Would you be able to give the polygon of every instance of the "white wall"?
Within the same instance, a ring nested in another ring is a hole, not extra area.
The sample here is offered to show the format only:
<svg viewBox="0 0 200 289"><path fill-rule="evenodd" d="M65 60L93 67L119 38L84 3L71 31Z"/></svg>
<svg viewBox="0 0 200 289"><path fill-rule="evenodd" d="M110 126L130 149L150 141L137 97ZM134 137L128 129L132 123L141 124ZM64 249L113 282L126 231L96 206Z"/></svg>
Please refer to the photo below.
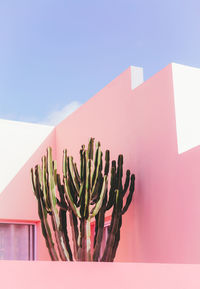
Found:
<svg viewBox="0 0 200 289"><path fill-rule="evenodd" d="M144 82L143 69L142 67L131 66L130 68L131 70L131 88L132 90L136 88L136 87L140 85Z"/></svg>
<svg viewBox="0 0 200 289"><path fill-rule="evenodd" d="M19 122L0 119L0 194L8 184L22 167L31 156L54 128L51 126L42 125L29 123Z"/></svg>
<svg viewBox="0 0 200 289"><path fill-rule="evenodd" d="M172 66L173 79L174 93L175 109L176 119L177 139L178 143L178 153L182 153L196 146L200 145L200 69L173 63Z"/></svg>

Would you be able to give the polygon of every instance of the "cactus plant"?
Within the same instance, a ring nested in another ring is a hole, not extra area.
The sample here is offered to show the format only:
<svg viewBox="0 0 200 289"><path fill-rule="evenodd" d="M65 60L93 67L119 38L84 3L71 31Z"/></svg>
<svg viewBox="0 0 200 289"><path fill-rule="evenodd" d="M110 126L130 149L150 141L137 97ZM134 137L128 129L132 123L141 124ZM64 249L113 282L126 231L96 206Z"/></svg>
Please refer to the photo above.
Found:
<svg viewBox="0 0 200 289"><path fill-rule="evenodd" d="M41 222L42 232L52 260L73 261L71 260L84 261L105 261L110 262L114 260L116 252L120 239L120 231L122 223L122 216L128 209L134 192L135 176L130 174L130 170L126 170L126 178L123 186L123 155L119 155L117 165L116 161L112 161L110 170L110 153L108 149L105 153L105 163L103 171L103 155L99 141L96 145L95 155L94 152L94 138L90 138L87 150L83 144L80 151L80 171L77 166L72 157L67 155L67 150L63 150L63 168L62 181L60 174L57 173L57 167L56 162L52 158L52 150L49 146L47 150L47 156L42 156L42 168L38 165L31 169L31 174L33 190L38 203L38 212ZM111 223L108 230L108 236L105 248L101 260L100 255L101 245L106 211L112 210ZM95 221L95 232L93 248L91 248L91 222ZM72 251L68 235L69 226L68 219L71 227L71 235L73 246ZM123 200L129 188L129 192L125 204ZM111 171L110 176L110 186L108 185L109 171ZM52 221L49 225L49 217Z"/></svg>

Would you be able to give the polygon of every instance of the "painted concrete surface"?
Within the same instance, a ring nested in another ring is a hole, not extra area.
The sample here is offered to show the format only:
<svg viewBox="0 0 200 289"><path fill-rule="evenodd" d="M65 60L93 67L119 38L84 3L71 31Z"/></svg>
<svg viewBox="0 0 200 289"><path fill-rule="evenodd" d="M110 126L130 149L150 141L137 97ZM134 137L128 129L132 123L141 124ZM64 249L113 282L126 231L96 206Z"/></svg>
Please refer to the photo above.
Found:
<svg viewBox="0 0 200 289"><path fill-rule="evenodd" d="M37 260L48 260L50 259L47 248L46 249L45 241L42 235L40 225L37 206L37 202L32 190L31 180L30 169L41 162L41 156L46 153L46 148L50 145L53 149L53 157L56 158L55 151L55 131L54 129L42 143L12 180L9 184L3 191L0 195L0 222L21 223L34 223L36 226L37 235L36 233L36 256Z"/></svg>
<svg viewBox="0 0 200 289"><path fill-rule="evenodd" d="M22 168L3 191L0 195L0 219L18 220L37 221L39 220L37 209L37 205L34 194L33 195L31 180L30 169L41 162L41 156L46 153L47 146L52 146L55 153L55 130L50 133L50 134L29 159ZM56 157L54 152L54 158Z"/></svg>
<svg viewBox="0 0 200 289"><path fill-rule="evenodd" d="M125 71L97 94L72 115L57 126L56 130L58 163L62 164L62 148L68 148L68 153L76 157L77 163L79 158L78 153L82 143L86 144L91 136L102 143L103 150L111 149L111 159L116 159L119 153L123 153L125 168L129 168L136 174L136 188L133 203L124 217L120 244L116 259L117 261L140 262L192 263L200 263L200 183L199 179L200 169L200 147L178 155L177 140L172 65L168 66L132 91L130 87L130 70Z"/></svg>
<svg viewBox="0 0 200 289"><path fill-rule="evenodd" d="M130 66L131 74L131 88L132 90L139 86L140 85L144 82L144 76L143 69L142 67Z"/></svg>
<svg viewBox="0 0 200 289"><path fill-rule="evenodd" d="M48 262L0 261L1 283L2 288L7 289L33 289L37 288L60 289L66 288L77 289L77 288L88 289L117 288L122 289L180 289L200 289L200 265L182 265L160 264L145 264L107 263L57 262Z"/></svg>
<svg viewBox="0 0 200 289"><path fill-rule="evenodd" d="M13 121L8 120L0 119L0 158L1 162L0 169L0 193L2 192L32 155L37 150L40 145L47 137L53 129L53 127L49 126L29 123Z"/></svg>
<svg viewBox="0 0 200 289"><path fill-rule="evenodd" d="M136 175L136 188L133 201L128 212L124 216L120 244L115 261L129 262L188 263L200 263L200 181L199 177L200 171L200 147L196 146L180 154L178 150L177 130L176 125L177 121L174 88L177 84L172 64L168 66L132 91L131 86L131 68L125 71L65 120L58 125L48 139L32 157L4 191L0 197L0 218L15 219L32 219L38 221L37 212L37 205L33 195L29 176L31 167L35 164L40 162L40 158L44 154L47 145L52 145L55 158L58 162L58 170L61 171L63 149L67 147L69 155L73 155L75 160L79 163L79 151L82 144L87 144L90 137L94 137L101 142L103 150L110 149L111 153L111 159L116 159L119 153L124 153L124 169L130 168ZM38 247L41 258L46 258L47 251L39 240ZM42 237L40 233L38 235L42 243Z"/></svg>
<svg viewBox="0 0 200 289"><path fill-rule="evenodd" d="M177 130L178 150L180 154L188 150L200 145L200 69L173 63L172 66L173 76L174 96L175 106L176 122Z"/></svg>

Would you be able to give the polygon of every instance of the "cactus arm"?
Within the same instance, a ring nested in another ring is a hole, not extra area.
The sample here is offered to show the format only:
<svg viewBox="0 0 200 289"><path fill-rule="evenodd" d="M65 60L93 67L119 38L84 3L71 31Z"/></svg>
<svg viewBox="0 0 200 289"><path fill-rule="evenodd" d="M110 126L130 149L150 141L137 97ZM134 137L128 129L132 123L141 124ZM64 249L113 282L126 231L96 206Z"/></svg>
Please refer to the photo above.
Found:
<svg viewBox="0 0 200 289"><path fill-rule="evenodd" d="M81 218L80 221L79 237L78 244L79 242L78 255L78 259L81 261L86 261L85 250L86 252L85 236L85 219L83 218Z"/></svg>
<svg viewBox="0 0 200 289"><path fill-rule="evenodd" d="M123 156L119 154L118 159L118 164L116 176L116 182L112 183L115 188L115 192L114 205L112 215L111 224L109 228L109 232L108 237L103 255L101 261L111 261L113 254L113 249L115 244L116 236L118 232L119 223L121 214L120 215L123 204L123 189L122 185L123 169ZM113 172L114 174L114 170L113 168ZM109 208L108 204L107 207ZM112 167L115 168L115 166Z"/></svg>
<svg viewBox="0 0 200 289"><path fill-rule="evenodd" d="M108 175L109 171L110 157L110 151L108 150L106 150L105 155L105 164L104 175Z"/></svg>
<svg viewBox="0 0 200 289"><path fill-rule="evenodd" d="M94 248L93 257L93 261L98 261L100 253L101 248L101 244L103 236L104 224L105 216L106 206L107 198L107 194L106 194L101 208L99 212L95 217L97 223L96 225L95 223L95 233ZM99 217L96 218L96 216L97 216Z"/></svg>
<svg viewBox="0 0 200 289"><path fill-rule="evenodd" d="M49 192L47 184L47 163L46 163L47 161L46 156L43 156L42 159L42 172L39 174L41 174L42 182L43 196L45 204L46 209L49 214L51 211L49 195Z"/></svg>
<svg viewBox="0 0 200 289"><path fill-rule="evenodd" d="M46 156L43 156L42 159L42 176L43 190L44 200L47 205L47 187L46 172Z"/></svg>
<svg viewBox="0 0 200 289"><path fill-rule="evenodd" d="M96 149L94 165L94 169L92 175L92 183L91 200L91 204L95 204L99 199L102 186L103 182L102 181L103 177L102 176L102 153L100 149L100 144L99 141L96 145Z"/></svg>
<svg viewBox="0 0 200 289"><path fill-rule="evenodd" d="M38 182L40 189L40 194L43 199L43 192L42 179L42 175L40 166L38 164L37 168L37 172Z"/></svg>
<svg viewBox="0 0 200 289"><path fill-rule="evenodd" d="M56 252L54 245L54 244L51 233L50 228L48 224L47 217L47 213L45 210L45 209L42 204L41 199L38 199L38 212L40 219L41 223L42 233L45 239L45 242L49 252L50 256L53 262L54 261L58 261L59 259Z"/></svg>
<svg viewBox="0 0 200 289"><path fill-rule="evenodd" d="M121 214L123 215L128 209L132 200L133 195L135 187L135 175L131 175L131 183L129 191L129 194L127 198L126 203L123 209L122 210Z"/></svg>
<svg viewBox="0 0 200 289"><path fill-rule="evenodd" d="M96 171L97 167L98 157L100 145L99 141L98 143L96 143L95 157L94 160L94 169L92 175L92 185L93 187L94 183L96 175Z"/></svg>
<svg viewBox="0 0 200 289"><path fill-rule="evenodd" d="M108 238L106 244L106 248L105 248L103 256L101 260L102 261L112 262L114 260L118 246L120 238L120 230L122 223L122 214L124 214L127 210L131 202L134 190L134 185L135 177L133 174L131 177L131 183L128 197L125 205L123 209L123 197L124 191L119 188L121 188L121 181L119 180L120 176L122 179L122 166L120 169L121 163L119 160L118 165L118 183L119 189L117 190L116 191L116 195L115 202L113 210L112 217L111 225L110 225ZM127 186L126 181L124 187L124 188Z"/></svg>
<svg viewBox="0 0 200 289"><path fill-rule="evenodd" d="M32 167L31 170L31 175L32 187L34 194L36 197L37 198L38 198L38 194L36 188L36 180L35 175Z"/></svg>
<svg viewBox="0 0 200 289"><path fill-rule="evenodd" d="M96 186L98 181L98 178L102 168L101 163L102 165L102 153L100 149L100 143L98 143L97 148L97 158L95 167L93 173L92 177L92 181L93 185L92 186L92 190L91 195L93 196L95 189Z"/></svg>
<svg viewBox="0 0 200 289"><path fill-rule="evenodd" d="M88 149L86 153L85 164L86 164L85 179L85 188L84 193L86 193L82 197L83 203L82 201L81 207L82 217L80 221L80 226L81 236L80 240L81 254L81 258L82 260L91 261L91 242L90 237L91 233L90 222L89 211L89 207L91 196L91 188L92 178L91 171L92 167L93 151L93 146L94 140L95 139L91 138L88 145ZM83 204L84 206L84 213L83 210Z"/></svg>
<svg viewBox="0 0 200 289"><path fill-rule="evenodd" d="M123 169L123 155L119 155L118 157L118 161L117 174L117 188L121 191L123 190L122 185Z"/></svg>
<svg viewBox="0 0 200 289"><path fill-rule="evenodd" d="M45 239L45 242L47 247L50 254L50 256L53 261L57 261L59 260L55 249L51 234L50 228L48 224L47 217L47 212L46 214L45 209L42 205L41 200L41 198L38 203L38 212L40 217L41 223L42 233Z"/></svg>
<svg viewBox="0 0 200 289"><path fill-rule="evenodd" d="M73 261L72 253L69 240L67 229L67 221L66 210L60 209L59 211L60 225L60 229L63 233L64 237L64 242L69 256L69 260L72 261Z"/></svg>
<svg viewBox="0 0 200 289"><path fill-rule="evenodd" d="M111 189L110 187L109 195L109 199L107 205L106 210L110 210L114 203L114 189Z"/></svg>
<svg viewBox="0 0 200 289"><path fill-rule="evenodd" d="M80 151L80 172L81 182L79 194L79 200L77 205L80 206L80 213L81 217L85 217L84 216L85 207L84 209L85 195L85 186L86 168L86 156L85 147L86 146L82 145L82 149Z"/></svg>
<svg viewBox="0 0 200 289"><path fill-rule="evenodd" d="M63 177L67 178L65 177L67 177L68 165L67 150L65 150L67 149L63 150Z"/></svg>
<svg viewBox="0 0 200 289"><path fill-rule="evenodd" d="M87 155L88 159L94 160L93 159L94 145L94 138L90 138L88 146Z"/></svg>
<svg viewBox="0 0 200 289"><path fill-rule="evenodd" d="M98 201L100 197L100 193L102 188L103 182L103 177L101 172L99 170L99 174L97 180L96 185L93 192L91 200L92 200L91 204L93 205L94 204L98 202L96 201ZM108 177L109 169L110 153L108 149L105 154L105 164L104 175Z"/></svg>
<svg viewBox="0 0 200 289"><path fill-rule="evenodd" d="M76 178L79 184L80 187L81 182L81 178L78 171L77 165L78 164L74 163L74 170Z"/></svg>
<svg viewBox="0 0 200 289"><path fill-rule="evenodd" d="M115 194L116 182L116 165L115 161L112 162L111 177L110 184L109 199L107 205L106 210L108 210L113 206L115 198Z"/></svg>
<svg viewBox="0 0 200 289"><path fill-rule="evenodd" d="M102 173L99 173L98 179L96 184L95 189L91 198L91 200L90 204L92 205L96 204L100 197L100 195L103 183L103 178Z"/></svg>
<svg viewBox="0 0 200 289"><path fill-rule="evenodd" d="M84 217L87 219L89 215L89 206L91 195L91 166L92 164L91 159L87 159L86 177L86 181L85 194L85 198L84 202L85 200L84 213Z"/></svg>
<svg viewBox="0 0 200 289"><path fill-rule="evenodd" d="M118 227L119 219L116 213L113 218L112 216L111 229L110 227L109 232L108 238L107 240L105 249L103 255L101 259L101 261L105 262L109 262L110 261L110 257L112 253L112 249L114 245L115 239L115 235Z"/></svg>
<svg viewBox="0 0 200 289"><path fill-rule="evenodd" d="M67 178L68 164L69 159L67 157L67 150L64 150L63 153L63 175L64 191L65 198L66 198L68 203L76 216L81 217L80 214L79 210L74 202L74 200L71 193L69 185Z"/></svg>
<svg viewBox="0 0 200 289"><path fill-rule="evenodd" d="M115 199L115 203L113 209L111 223L109 227L108 237L103 255L100 261L109 262L111 261L112 251L114 246L115 240L115 235L117 231L119 224L119 211L122 204L121 205L120 191L118 190L115 191L116 194Z"/></svg>
<svg viewBox="0 0 200 289"><path fill-rule="evenodd" d="M107 177L108 176L104 176L102 188L99 199L95 206L93 208L90 213L91 217L94 217L99 211L103 202L105 195L107 191L108 182Z"/></svg>
<svg viewBox="0 0 200 289"><path fill-rule="evenodd" d="M80 187L80 183L79 182L75 171L75 167L73 161L73 157L70 156L68 159L68 170L70 179L74 187L75 195L78 196L79 194Z"/></svg>
<svg viewBox="0 0 200 289"><path fill-rule="evenodd" d="M69 213L70 223L72 235L73 247L74 255L74 259L77 260L78 260L78 236L79 238L78 226L77 217L71 209L70 208Z"/></svg>
<svg viewBox="0 0 200 289"><path fill-rule="evenodd" d="M68 206L66 202L65 203L64 194L64 187L65 186L61 185L60 175L58 173L57 175L57 185L60 197L60 201L58 200L57 199L57 204L58 204L60 208L59 212L59 216L61 225L61 230L63 233L65 241L65 243L68 253L69 251L69 257L71 262L73 260L72 253L70 245L69 240L67 229L67 218L66 213L68 210Z"/></svg>
<svg viewBox="0 0 200 289"><path fill-rule="evenodd" d="M64 189L64 197L66 198L70 208L69 209L70 227L71 225L72 239L73 243L74 259L77 260L78 260L78 235L79 237L78 228L77 215L80 219L80 213L78 209L74 203L74 201L70 192L69 183L68 185L67 177L68 165L67 150L64 150L63 153L63 171Z"/></svg>
<svg viewBox="0 0 200 289"><path fill-rule="evenodd" d="M53 174L55 186L57 185L57 162L52 160Z"/></svg>
<svg viewBox="0 0 200 289"><path fill-rule="evenodd" d="M32 168L31 171L32 183L36 198L37 198L38 204L38 214L40 219L41 225L42 233L45 239L45 242L49 252L52 261L57 261L59 260L55 249L54 244L51 233L50 228L48 224L47 216L47 212L43 204L41 197L41 185L39 182L38 169L37 165L35 169L35 175Z"/></svg>
<svg viewBox="0 0 200 289"><path fill-rule="evenodd" d="M87 259L85 260L90 261L91 261L91 232L90 219L87 219L86 222L86 257Z"/></svg>
<svg viewBox="0 0 200 289"><path fill-rule="evenodd" d="M85 183L83 182L82 182L80 187L79 198L77 203L77 207L79 207L81 205L81 201L83 196L85 187Z"/></svg>
<svg viewBox="0 0 200 289"><path fill-rule="evenodd" d="M81 218L84 218L85 206L85 185L84 183L83 191L80 197L80 212Z"/></svg>
<svg viewBox="0 0 200 289"><path fill-rule="evenodd" d="M119 217L119 222L117 231L115 235L115 239L111 255L110 260L112 262L113 262L116 254L117 249L119 244L120 238L120 231L122 223L122 216Z"/></svg>
<svg viewBox="0 0 200 289"><path fill-rule="evenodd" d="M128 189L130 181L130 170L127 170L126 173L126 178L123 190L123 198L126 193Z"/></svg>
<svg viewBox="0 0 200 289"><path fill-rule="evenodd" d="M67 200L67 201L69 204L75 215L80 218L81 217L80 212L76 205L74 203L70 190L69 185L65 177L64 179L64 186L65 196Z"/></svg>
<svg viewBox="0 0 200 289"><path fill-rule="evenodd" d="M79 260L84 261L91 261L91 252L90 247L91 249L90 233L91 235L90 228L90 219L88 219L82 218L80 221L80 238L79 255Z"/></svg>
<svg viewBox="0 0 200 289"><path fill-rule="evenodd" d="M81 150L80 151L80 174L81 182L84 182L85 178L85 174L86 164L85 165L86 161L85 150L85 146L83 145Z"/></svg>
<svg viewBox="0 0 200 289"><path fill-rule="evenodd" d="M63 204L57 199L57 203L58 207L64 211L68 211L68 207Z"/></svg>
<svg viewBox="0 0 200 289"><path fill-rule="evenodd" d="M53 164L54 164L52 158L52 149L49 147L47 151L48 176L49 188L49 192L51 205L52 215L51 215L53 227L58 248L59 253L61 260L66 261L70 261L70 255L66 248L63 233L61 229L61 225L58 211L56 206L57 202L56 197L56 192L55 175L57 175L56 168L56 166L54 171Z"/></svg>
<svg viewBox="0 0 200 289"><path fill-rule="evenodd" d="M93 244L93 248L95 248L97 236L98 230L98 224L99 212L95 217L95 231Z"/></svg>
<svg viewBox="0 0 200 289"><path fill-rule="evenodd" d="M78 252L78 260L83 261L85 261L85 250L84 241L83 243L85 233L84 229L84 225L85 219L83 218L81 218L80 221L79 235L79 239L78 241L79 245Z"/></svg>
<svg viewBox="0 0 200 289"><path fill-rule="evenodd" d="M59 203L57 199L57 203L62 209L67 211L68 209L68 205L66 201L65 202L64 193L64 185L61 184L61 181L60 176L61 175L57 174L57 186L60 198L60 199Z"/></svg>

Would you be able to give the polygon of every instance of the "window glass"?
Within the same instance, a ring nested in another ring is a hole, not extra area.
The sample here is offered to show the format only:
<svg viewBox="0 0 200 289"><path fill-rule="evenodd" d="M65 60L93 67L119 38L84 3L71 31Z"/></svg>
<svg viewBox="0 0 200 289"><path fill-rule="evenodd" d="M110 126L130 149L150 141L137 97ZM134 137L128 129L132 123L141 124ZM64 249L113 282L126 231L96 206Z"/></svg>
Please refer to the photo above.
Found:
<svg viewBox="0 0 200 289"><path fill-rule="evenodd" d="M35 229L34 225L26 224L18 224L0 223L0 260L34 260L34 240L35 236L34 235Z"/></svg>

